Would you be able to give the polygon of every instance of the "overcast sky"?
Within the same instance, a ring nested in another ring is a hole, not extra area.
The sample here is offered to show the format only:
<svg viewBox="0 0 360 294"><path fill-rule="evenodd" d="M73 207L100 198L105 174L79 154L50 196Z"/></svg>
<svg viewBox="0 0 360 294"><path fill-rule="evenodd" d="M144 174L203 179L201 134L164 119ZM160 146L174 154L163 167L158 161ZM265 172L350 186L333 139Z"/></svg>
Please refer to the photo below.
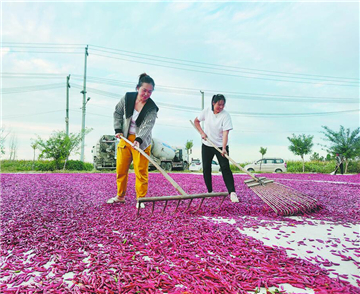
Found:
<svg viewBox="0 0 360 294"><path fill-rule="evenodd" d="M282 157L287 160L300 159L288 150L289 142L287 137L302 134L314 136L314 151L327 156L318 144L325 144L322 125L338 131L341 125L352 130L359 127L359 2L199 2L75 2L1 2L2 60L1 124L17 138L17 159L32 159L31 139L40 136L46 140L53 131L65 130L66 78L70 74L70 132L80 132L85 50L88 44L87 71L87 88L86 127L94 129L85 138L85 161L92 162L91 148L103 134L114 134L112 117L115 105L126 92L135 90L139 74L145 72L154 78L156 85L153 97L160 109L152 135L171 145L184 146L187 140L194 140L193 157L200 157L200 136L188 121L197 117L201 109L201 91L204 91L205 108L209 106L212 95L223 92L227 99L225 109L231 114L234 128L229 135L230 156L238 162L248 162L261 158L260 147L267 148L266 156ZM7 141L5 159L9 156L9 136Z"/></svg>

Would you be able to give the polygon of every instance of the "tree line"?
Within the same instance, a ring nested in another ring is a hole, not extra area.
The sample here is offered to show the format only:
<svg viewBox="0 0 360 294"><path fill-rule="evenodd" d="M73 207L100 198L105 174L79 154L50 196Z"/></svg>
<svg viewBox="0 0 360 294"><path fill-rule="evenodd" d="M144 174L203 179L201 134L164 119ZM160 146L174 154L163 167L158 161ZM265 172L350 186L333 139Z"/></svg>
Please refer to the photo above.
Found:
<svg viewBox="0 0 360 294"><path fill-rule="evenodd" d="M78 153L82 138L81 132L77 133L71 133L68 135L63 131L54 131L48 139L44 140L39 136L30 143L33 150L33 161L35 161L35 151L40 150L39 159L52 159L58 168L65 169L70 156ZM318 144L328 153L326 157L321 157L315 152L309 159L314 160L324 161L333 159L337 153L343 155L345 166L345 173L347 172L349 161L352 160L360 159L360 126L352 131L348 128L346 129L341 125L339 131L332 130L326 126L322 126L323 131L321 132L324 136L323 140L327 142L327 145ZM290 143L288 149L296 155L301 157L303 166L303 173L305 169L305 161L304 156L310 154L314 145L313 140L314 136L302 134L297 136L293 133L291 137L287 137ZM3 127L0 131L0 151L1 155L5 155L5 141L10 132L6 132ZM16 149L16 139L13 138L10 143L10 160L15 159ZM193 141L187 141L185 147L189 153L193 145ZM260 147L260 152L263 158L267 151L267 148ZM93 129L86 129L85 134L87 134Z"/></svg>

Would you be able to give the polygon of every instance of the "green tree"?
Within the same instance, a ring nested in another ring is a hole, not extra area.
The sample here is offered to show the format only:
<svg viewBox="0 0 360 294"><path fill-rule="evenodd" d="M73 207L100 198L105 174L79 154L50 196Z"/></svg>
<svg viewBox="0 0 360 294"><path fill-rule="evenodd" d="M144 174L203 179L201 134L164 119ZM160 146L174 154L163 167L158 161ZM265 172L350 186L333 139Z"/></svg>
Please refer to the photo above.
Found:
<svg viewBox="0 0 360 294"><path fill-rule="evenodd" d="M325 161L329 161L333 160L332 156L329 154L327 154L325 160Z"/></svg>
<svg viewBox="0 0 360 294"><path fill-rule="evenodd" d="M57 168L60 168L60 163L63 159L65 161L64 164L63 169L65 169L67 161L69 157L72 153L78 153L82 139L82 135L81 132L75 134L70 132L69 136L63 131L56 131L52 133L49 139L45 141L38 136L37 140L34 141L33 144L37 144L37 148L41 151L39 158L49 158L53 159L56 163ZM92 129L85 129L85 135L89 133Z"/></svg>
<svg viewBox="0 0 360 294"><path fill-rule="evenodd" d="M310 153L313 146L313 136L307 136L304 134L297 136L294 135L296 134L292 134L292 138L288 137L287 137L291 144L288 149L295 154L301 156L303 163L303 171L304 173L305 166L304 159L304 155L306 155Z"/></svg>
<svg viewBox="0 0 360 294"><path fill-rule="evenodd" d="M259 152L261 153L262 157L263 160L263 157L266 153L267 152L267 148L260 147L260 151ZM260 170L261 172L261 167L262 161L260 163Z"/></svg>
<svg viewBox="0 0 360 294"><path fill-rule="evenodd" d="M188 155L190 154L193 146L193 140L188 140L185 145L185 149L187 150Z"/></svg>
<svg viewBox="0 0 360 294"><path fill-rule="evenodd" d="M325 149L329 153L334 156L338 153L345 157L345 174L348 168L349 160L354 159L359 156L360 152L360 127L356 128L354 131L350 131L350 129L345 129L341 124L338 132L332 130L326 126L321 127L325 130L322 132L325 136L324 140L329 142L330 146L322 145Z"/></svg>
<svg viewBox="0 0 360 294"><path fill-rule="evenodd" d="M310 160L313 161L325 161L325 158L324 157L319 155L319 153L315 152L310 156Z"/></svg>

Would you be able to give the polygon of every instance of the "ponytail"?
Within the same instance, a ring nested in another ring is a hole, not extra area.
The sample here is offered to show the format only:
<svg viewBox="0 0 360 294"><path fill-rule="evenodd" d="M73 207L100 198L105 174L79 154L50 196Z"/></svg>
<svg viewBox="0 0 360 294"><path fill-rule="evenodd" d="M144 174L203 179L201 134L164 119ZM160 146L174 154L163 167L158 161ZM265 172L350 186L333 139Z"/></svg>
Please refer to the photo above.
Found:
<svg viewBox="0 0 360 294"><path fill-rule="evenodd" d="M142 85L143 83L147 83L152 84L152 85L155 89L155 84L153 79L148 75L146 73L142 73L139 77L139 79L138 83L136 87L136 89L139 89Z"/></svg>

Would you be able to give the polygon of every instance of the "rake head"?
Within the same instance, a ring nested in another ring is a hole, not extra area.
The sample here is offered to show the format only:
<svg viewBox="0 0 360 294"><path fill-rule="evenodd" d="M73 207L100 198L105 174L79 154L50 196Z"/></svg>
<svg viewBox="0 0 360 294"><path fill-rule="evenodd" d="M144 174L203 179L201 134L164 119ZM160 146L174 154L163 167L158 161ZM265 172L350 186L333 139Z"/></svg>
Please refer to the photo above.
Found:
<svg viewBox="0 0 360 294"><path fill-rule="evenodd" d="M181 201L188 199L190 200L186 209L185 212L189 210L190 207L193 200L194 199L201 199L201 201L194 213L198 211L201 207L205 199L205 198L216 197L223 197L222 201L221 202L217 208L221 206L225 199L228 195L228 193L224 192L220 192L222 193L210 193L202 194L184 195L168 196L154 197L150 197L138 198L138 203L152 202L152 207L151 216L153 215L155 207L155 202L161 201L165 201L165 204L162 210L162 213L164 213L167 206L168 201L178 201L174 213L176 212L179 206ZM137 216L139 216L140 210L140 204L139 207L137 211Z"/></svg>
<svg viewBox="0 0 360 294"><path fill-rule="evenodd" d="M279 215L293 215L301 212L305 213L310 212L318 208L317 200L311 197L279 183L267 182L264 180L263 184L259 184L250 186L248 187L254 192Z"/></svg>
<svg viewBox="0 0 360 294"><path fill-rule="evenodd" d="M246 183L248 187L252 188L250 187L261 185L265 185L269 183L273 183L275 181L271 180L270 180L265 177L255 177L255 179L252 178L252 179L245 180L244 183Z"/></svg>

